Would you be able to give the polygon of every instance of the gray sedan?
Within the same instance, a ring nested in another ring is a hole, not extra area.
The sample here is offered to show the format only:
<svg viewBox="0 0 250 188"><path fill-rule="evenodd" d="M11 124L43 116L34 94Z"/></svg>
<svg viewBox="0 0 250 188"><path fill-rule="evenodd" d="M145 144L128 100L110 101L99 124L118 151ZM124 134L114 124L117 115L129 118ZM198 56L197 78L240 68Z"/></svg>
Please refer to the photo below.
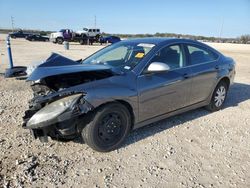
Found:
<svg viewBox="0 0 250 188"><path fill-rule="evenodd" d="M205 107L211 111L216 111L221 109L225 101L229 87L233 82L235 71L235 62L230 58L223 55L211 47L197 41L182 39L148 38L122 41L102 49L84 60L74 61L57 54L52 54L44 63L39 65L26 80L31 81L31 86L34 92L34 97L30 103L30 107L25 113L23 127L31 130L35 138L40 138L41 141L47 141L48 136L54 139L72 139L79 136L91 147L95 150L105 152L113 150L121 146L124 140L131 130L141 127L156 121L200 107Z"/></svg>

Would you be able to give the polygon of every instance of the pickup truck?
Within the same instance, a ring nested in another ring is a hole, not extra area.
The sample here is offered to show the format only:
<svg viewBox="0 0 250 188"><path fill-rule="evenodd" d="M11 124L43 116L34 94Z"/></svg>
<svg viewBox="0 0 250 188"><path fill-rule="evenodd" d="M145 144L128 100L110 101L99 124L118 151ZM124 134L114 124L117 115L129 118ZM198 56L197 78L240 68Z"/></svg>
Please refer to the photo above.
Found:
<svg viewBox="0 0 250 188"><path fill-rule="evenodd" d="M100 31L98 28L98 33L96 29L94 33L93 30L91 30L87 32L85 31L81 31L75 32L70 29L61 29L59 32L51 33L50 37L50 41L54 43L62 44L65 41L74 42L78 42L81 44L87 44L87 40L89 40L90 44L99 40L99 35ZM89 32L92 31L92 33Z"/></svg>

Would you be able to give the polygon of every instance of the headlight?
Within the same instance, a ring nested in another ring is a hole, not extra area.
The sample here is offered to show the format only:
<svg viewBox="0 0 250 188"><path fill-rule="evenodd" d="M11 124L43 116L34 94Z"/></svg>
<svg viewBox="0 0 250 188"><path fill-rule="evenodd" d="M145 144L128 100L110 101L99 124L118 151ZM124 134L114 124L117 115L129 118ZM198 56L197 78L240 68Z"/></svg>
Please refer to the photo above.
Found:
<svg viewBox="0 0 250 188"><path fill-rule="evenodd" d="M68 96L51 103L43 108L33 115L29 121L27 123L27 128L38 128L42 126L47 124L48 120L49 121L52 123L56 123L56 117L58 116L74 105L79 98L83 94L77 94L69 96ZM52 121L54 120L55 122Z"/></svg>

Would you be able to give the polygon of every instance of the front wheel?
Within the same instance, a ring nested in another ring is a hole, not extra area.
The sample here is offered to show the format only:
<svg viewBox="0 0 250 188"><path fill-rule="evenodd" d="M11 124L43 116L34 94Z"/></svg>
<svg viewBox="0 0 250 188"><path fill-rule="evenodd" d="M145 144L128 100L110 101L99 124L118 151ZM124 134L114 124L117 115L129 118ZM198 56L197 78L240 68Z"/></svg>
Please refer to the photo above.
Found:
<svg viewBox="0 0 250 188"><path fill-rule="evenodd" d="M56 40L58 44L63 44L64 41L63 38L57 38Z"/></svg>
<svg viewBox="0 0 250 188"><path fill-rule="evenodd" d="M83 129L81 134L84 141L93 149L100 152L106 152L111 151L118 148L122 143L128 134L130 130L131 126L131 117L129 112L127 108L123 105L119 103L110 103L99 108L92 116L91 121Z"/></svg>
<svg viewBox="0 0 250 188"><path fill-rule="evenodd" d="M225 101L227 94L228 88L227 84L223 81L221 81L216 87L213 93L210 103L206 108L207 109L212 112L217 111L221 109Z"/></svg>

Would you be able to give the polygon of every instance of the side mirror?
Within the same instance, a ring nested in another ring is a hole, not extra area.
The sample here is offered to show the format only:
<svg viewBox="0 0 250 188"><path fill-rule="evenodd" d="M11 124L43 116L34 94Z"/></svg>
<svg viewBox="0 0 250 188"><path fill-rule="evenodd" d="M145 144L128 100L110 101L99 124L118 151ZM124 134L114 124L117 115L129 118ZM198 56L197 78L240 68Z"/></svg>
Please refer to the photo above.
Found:
<svg viewBox="0 0 250 188"><path fill-rule="evenodd" d="M162 72L166 72L170 70L170 68L167 64L160 62L152 62L147 69L146 73L147 71L147 73Z"/></svg>

